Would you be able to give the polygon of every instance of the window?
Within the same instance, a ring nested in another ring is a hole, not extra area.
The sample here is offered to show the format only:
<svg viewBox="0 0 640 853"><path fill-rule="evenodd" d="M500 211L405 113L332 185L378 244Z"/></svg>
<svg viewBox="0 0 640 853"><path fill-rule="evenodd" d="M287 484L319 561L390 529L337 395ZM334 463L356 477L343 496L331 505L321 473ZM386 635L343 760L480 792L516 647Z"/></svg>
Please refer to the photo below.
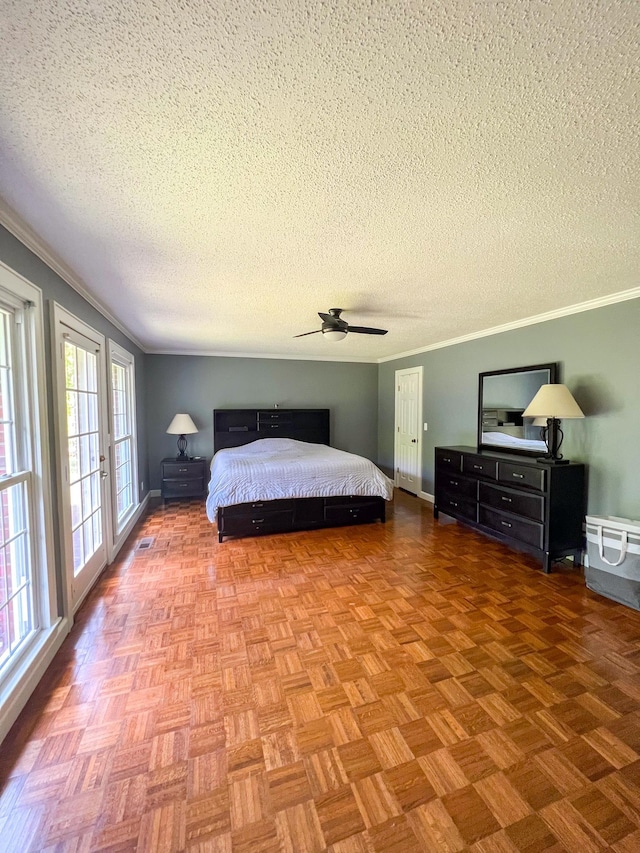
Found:
<svg viewBox="0 0 640 853"><path fill-rule="evenodd" d="M136 448L135 409L135 372L134 357L109 340L110 375L111 385L111 418L114 524L116 536L122 532L138 503Z"/></svg>
<svg viewBox="0 0 640 853"><path fill-rule="evenodd" d="M46 421L43 374L41 292L5 266L0 264L0 701L4 702L11 694L11 684L17 684L26 668L42 651L57 618L55 584L48 571L53 562L50 558L47 532L50 528L47 457L41 441Z"/></svg>

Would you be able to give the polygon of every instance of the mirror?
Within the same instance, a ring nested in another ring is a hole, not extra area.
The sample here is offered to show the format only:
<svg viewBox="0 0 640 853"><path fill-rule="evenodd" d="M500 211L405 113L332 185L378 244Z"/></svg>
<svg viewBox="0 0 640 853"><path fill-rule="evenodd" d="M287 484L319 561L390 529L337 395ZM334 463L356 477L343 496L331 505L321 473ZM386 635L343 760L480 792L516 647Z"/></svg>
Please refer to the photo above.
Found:
<svg viewBox="0 0 640 853"><path fill-rule="evenodd" d="M547 422L538 424L531 418L523 418L522 413L543 384L555 383L557 379L557 363L538 365L486 372L479 375L478 436L478 449L502 450L511 453L534 455L546 454L547 450L541 431Z"/></svg>

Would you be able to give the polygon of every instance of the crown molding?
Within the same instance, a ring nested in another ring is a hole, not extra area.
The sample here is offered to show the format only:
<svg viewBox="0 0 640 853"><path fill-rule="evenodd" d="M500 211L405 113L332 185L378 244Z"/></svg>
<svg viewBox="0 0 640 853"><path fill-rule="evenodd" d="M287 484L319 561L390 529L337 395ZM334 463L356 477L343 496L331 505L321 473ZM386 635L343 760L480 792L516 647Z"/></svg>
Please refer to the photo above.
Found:
<svg viewBox="0 0 640 853"><path fill-rule="evenodd" d="M141 350L147 352L146 348L140 341L118 318L114 316L106 306L92 294L84 282L57 254L7 203L4 199L0 198L0 223L27 248L32 252L63 280L78 293L96 310Z"/></svg>
<svg viewBox="0 0 640 853"><path fill-rule="evenodd" d="M346 363L354 363L377 364L379 360L375 357L361 357L319 356L295 354L262 353L250 352L207 351L198 351L154 349L147 348L146 353L152 355L159 355L207 357L242 358L306 361L324 361Z"/></svg>
<svg viewBox="0 0 640 853"><path fill-rule="evenodd" d="M443 341L430 345L377 359L378 364L397 360L435 350L463 343L544 322L603 307L620 302L640 298L640 287L630 289L601 297L516 321Z"/></svg>

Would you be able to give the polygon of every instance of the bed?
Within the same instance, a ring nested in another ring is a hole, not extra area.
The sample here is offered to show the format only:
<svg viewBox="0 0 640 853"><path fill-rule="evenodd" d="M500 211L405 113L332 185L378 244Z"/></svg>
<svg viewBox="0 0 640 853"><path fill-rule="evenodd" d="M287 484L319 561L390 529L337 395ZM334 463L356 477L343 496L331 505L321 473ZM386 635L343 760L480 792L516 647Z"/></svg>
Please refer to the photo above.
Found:
<svg viewBox="0 0 640 853"><path fill-rule="evenodd" d="M329 409L279 409L249 410L214 410L214 454L207 500L207 513L210 520L217 522L219 542L226 536L243 536L385 520L385 502L393 497L393 483L375 465L365 458L329 447Z"/></svg>

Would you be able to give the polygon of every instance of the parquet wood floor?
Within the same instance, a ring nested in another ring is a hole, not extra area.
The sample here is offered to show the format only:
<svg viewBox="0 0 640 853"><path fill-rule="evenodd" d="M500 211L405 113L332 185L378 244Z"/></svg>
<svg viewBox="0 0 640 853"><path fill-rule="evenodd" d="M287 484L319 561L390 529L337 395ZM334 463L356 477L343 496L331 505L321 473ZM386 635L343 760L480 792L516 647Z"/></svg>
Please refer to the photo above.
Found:
<svg viewBox="0 0 640 853"><path fill-rule="evenodd" d="M215 851L221 853L394 853L473 851L477 853L640 851L640 615L586 591L579 571L563 569L545 577L536 563L450 521L433 522L429 506L399 492L387 523L219 542L199 503L171 503L148 514L119 560L108 569L80 613L75 628L1 749L0 849L4 851ZM151 550L135 551L132 546L143 536L155 537Z"/></svg>

